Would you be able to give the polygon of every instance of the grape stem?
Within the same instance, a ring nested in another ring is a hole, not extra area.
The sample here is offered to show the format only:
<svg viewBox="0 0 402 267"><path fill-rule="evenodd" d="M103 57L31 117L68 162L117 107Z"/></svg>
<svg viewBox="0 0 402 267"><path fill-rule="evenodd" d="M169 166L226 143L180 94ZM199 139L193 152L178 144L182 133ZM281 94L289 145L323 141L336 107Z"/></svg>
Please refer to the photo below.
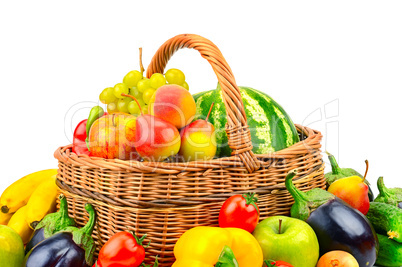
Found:
<svg viewBox="0 0 402 267"><path fill-rule="evenodd" d="M210 114L214 105L214 102L212 102L210 109L206 118L205 121L208 121Z"/></svg>
<svg viewBox="0 0 402 267"><path fill-rule="evenodd" d="M132 98L137 104L140 110L141 115L143 115L143 112L141 107L137 99L133 96L126 94L122 93L121 95L127 97Z"/></svg>
<svg viewBox="0 0 402 267"><path fill-rule="evenodd" d="M139 50L139 58L140 70L143 75L145 69L144 69L142 61L142 47L140 47Z"/></svg>

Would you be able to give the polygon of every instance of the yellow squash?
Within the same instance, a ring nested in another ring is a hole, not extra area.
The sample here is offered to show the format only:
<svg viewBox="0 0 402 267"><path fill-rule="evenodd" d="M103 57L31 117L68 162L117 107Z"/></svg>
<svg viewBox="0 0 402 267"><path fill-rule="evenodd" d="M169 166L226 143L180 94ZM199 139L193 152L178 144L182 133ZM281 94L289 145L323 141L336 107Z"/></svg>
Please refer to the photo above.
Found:
<svg viewBox="0 0 402 267"><path fill-rule="evenodd" d="M263 252L257 240L248 232L242 229L236 228L226 228L199 226L189 230L182 235L177 242L174 248L174 253L176 261L171 267L213 267L217 262L225 246L227 246L231 248L238 263L239 267L259 267L263 265Z"/></svg>
<svg viewBox="0 0 402 267"><path fill-rule="evenodd" d="M1 196L0 201L1 212L6 213L13 213L23 206L25 206L34 191L40 184L53 176L57 174L57 169L52 169L48 170L45 170L33 173L23 177L12 184L3 192Z"/></svg>
<svg viewBox="0 0 402 267"><path fill-rule="evenodd" d="M26 221L29 226L34 230L36 226L43 218L43 217L50 213L55 212L56 208L56 202L58 194L58 188L56 184L56 176L54 176L40 184L32 194L26 206L27 207L26 216Z"/></svg>
<svg viewBox="0 0 402 267"><path fill-rule="evenodd" d="M28 243L33 232L33 231L29 226L26 221L26 216L27 206L23 206L13 215L8 223L8 226L17 232L20 236L21 237L24 244Z"/></svg>

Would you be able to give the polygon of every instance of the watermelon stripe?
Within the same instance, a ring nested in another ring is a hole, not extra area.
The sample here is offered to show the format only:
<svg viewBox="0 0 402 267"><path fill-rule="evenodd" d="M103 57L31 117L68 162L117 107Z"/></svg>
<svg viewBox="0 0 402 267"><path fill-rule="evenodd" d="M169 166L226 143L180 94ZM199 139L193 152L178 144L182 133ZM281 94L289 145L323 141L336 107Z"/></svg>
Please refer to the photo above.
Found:
<svg viewBox="0 0 402 267"><path fill-rule="evenodd" d="M276 131L277 133L276 138L284 137L280 142L276 142L274 146L276 151L283 149L292 145L295 143L299 142L299 139L297 131L290 117L286 113L282 107L275 101L271 98L265 94L257 90L251 88L247 88L256 93L262 97L268 103L272 103L273 110L265 111L270 114L275 114L275 121L272 122L274 128L279 127L280 131ZM285 133L285 136L282 135Z"/></svg>
<svg viewBox="0 0 402 267"><path fill-rule="evenodd" d="M262 108L258 96L251 91L241 90L243 101L245 106L245 110L248 118L248 123L253 143L254 152L258 154L264 154L275 151L274 150L271 144L272 144L272 139L271 126L269 122L269 114L267 114L266 110ZM250 113L253 116L249 116Z"/></svg>

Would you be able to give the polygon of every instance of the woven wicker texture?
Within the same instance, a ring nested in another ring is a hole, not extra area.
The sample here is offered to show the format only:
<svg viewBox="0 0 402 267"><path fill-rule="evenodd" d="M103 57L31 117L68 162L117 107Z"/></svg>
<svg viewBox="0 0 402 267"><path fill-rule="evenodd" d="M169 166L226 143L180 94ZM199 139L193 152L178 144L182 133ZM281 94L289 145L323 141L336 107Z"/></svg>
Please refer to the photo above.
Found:
<svg viewBox="0 0 402 267"><path fill-rule="evenodd" d="M161 46L153 58L147 71L147 77L156 72L163 73L166 64L175 51L184 47L197 49L203 57L209 61L221 85L228 116L227 132L230 146L233 150L233 156L200 162L149 162L127 161L116 159L107 159L85 156L78 156L71 151L71 145L57 149L55 155L59 162L58 184L69 203L70 215L76 218L78 225L84 225L88 219L83 205L88 202L95 204L98 216L94 234L98 250L116 231L131 230L140 236L147 234L146 242L151 241L151 246L147 249L146 262L151 264L157 255L160 261L160 266L170 266L174 262L173 247L182 233L197 225L217 225L220 206L231 195L247 192L256 192L259 199L258 203L262 219L272 215L288 215L293 200L284 187L284 178L289 170L298 169L298 174L294 179L295 184L303 191L318 187L325 188L325 181L323 174L324 168L320 149L322 136L319 132L296 124L301 139L299 143L280 151L265 155L253 155L251 141L240 93L230 68L217 47L210 41L200 36L187 34L174 37Z"/></svg>

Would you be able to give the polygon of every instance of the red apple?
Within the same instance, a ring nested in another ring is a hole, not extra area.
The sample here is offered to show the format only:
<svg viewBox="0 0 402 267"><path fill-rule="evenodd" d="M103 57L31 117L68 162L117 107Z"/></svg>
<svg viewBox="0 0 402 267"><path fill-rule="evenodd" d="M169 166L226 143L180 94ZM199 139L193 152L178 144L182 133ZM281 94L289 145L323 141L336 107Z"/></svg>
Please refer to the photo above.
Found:
<svg viewBox="0 0 402 267"><path fill-rule="evenodd" d="M125 160L129 159L136 160L140 159L134 145L136 117L128 114L120 113L114 113L114 114L101 117L95 121L91 127L89 135L89 147L92 156L110 159L116 158Z"/></svg>
<svg viewBox="0 0 402 267"><path fill-rule="evenodd" d="M160 118L150 115L140 115L137 119L136 123L135 146L140 156L149 161L162 161L168 157L176 155L180 148L181 141L179 132L174 125Z"/></svg>

